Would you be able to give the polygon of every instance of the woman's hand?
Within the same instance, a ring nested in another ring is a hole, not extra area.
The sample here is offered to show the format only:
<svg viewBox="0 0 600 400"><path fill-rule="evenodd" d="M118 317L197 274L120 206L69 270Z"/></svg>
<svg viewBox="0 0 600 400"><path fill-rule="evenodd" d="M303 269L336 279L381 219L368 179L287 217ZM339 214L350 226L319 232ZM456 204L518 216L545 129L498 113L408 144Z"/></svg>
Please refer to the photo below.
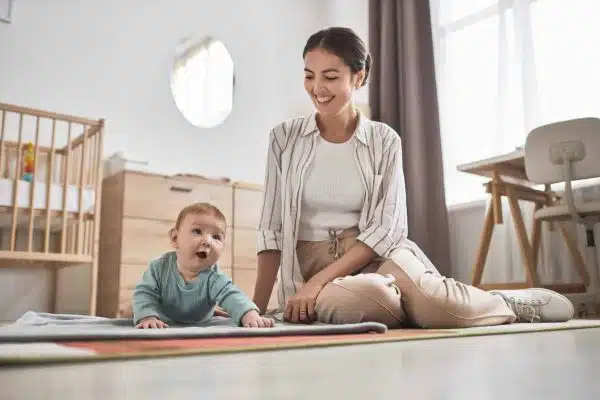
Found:
<svg viewBox="0 0 600 400"><path fill-rule="evenodd" d="M289 322L296 323L300 322L307 323L315 322L316 317L315 310L316 300L324 285L315 280L311 279L299 289L294 296L288 298L284 312L284 320Z"/></svg>

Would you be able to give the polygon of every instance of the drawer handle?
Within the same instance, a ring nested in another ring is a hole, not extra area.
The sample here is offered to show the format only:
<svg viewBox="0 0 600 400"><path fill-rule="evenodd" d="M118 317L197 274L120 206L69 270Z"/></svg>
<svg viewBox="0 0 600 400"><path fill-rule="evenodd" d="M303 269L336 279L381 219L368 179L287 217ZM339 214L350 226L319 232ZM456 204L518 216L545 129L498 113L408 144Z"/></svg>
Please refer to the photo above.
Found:
<svg viewBox="0 0 600 400"><path fill-rule="evenodd" d="M179 192L188 193L192 192L192 188L177 186L171 186L170 189L172 191Z"/></svg>

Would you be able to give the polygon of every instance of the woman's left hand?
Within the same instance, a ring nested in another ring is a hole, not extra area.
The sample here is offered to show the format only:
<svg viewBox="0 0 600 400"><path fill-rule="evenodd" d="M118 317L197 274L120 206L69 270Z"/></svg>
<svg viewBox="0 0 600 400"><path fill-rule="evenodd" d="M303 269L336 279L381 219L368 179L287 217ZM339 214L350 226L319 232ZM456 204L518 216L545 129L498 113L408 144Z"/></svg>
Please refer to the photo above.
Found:
<svg viewBox="0 0 600 400"><path fill-rule="evenodd" d="M314 321L316 316L315 311L316 300L324 285L314 281L310 280L300 288L294 296L288 298L283 316L285 321L296 323L301 322L306 323L310 323Z"/></svg>

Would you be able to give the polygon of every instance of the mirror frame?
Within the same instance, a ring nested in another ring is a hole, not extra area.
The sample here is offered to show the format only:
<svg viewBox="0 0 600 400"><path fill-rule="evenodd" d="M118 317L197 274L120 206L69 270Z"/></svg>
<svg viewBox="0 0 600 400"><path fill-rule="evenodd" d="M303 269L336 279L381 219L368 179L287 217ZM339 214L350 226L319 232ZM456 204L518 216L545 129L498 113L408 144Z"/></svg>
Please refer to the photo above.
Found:
<svg viewBox="0 0 600 400"><path fill-rule="evenodd" d="M213 35L195 35L183 39L176 48L174 60L171 65L170 76L170 92L172 100L178 113L190 124L195 128L206 129L216 128L224 124L230 118L236 104L235 97L237 84L236 79L235 61L229 48L224 42ZM225 116L214 123L193 122L180 106L178 102L174 86L175 74L178 65L187 62L196 53L200 52L204 48L206 48L213 43L219 43L224 49L231 63L232 70L231 79L231 101L229 105L229 111Z"/></svg>

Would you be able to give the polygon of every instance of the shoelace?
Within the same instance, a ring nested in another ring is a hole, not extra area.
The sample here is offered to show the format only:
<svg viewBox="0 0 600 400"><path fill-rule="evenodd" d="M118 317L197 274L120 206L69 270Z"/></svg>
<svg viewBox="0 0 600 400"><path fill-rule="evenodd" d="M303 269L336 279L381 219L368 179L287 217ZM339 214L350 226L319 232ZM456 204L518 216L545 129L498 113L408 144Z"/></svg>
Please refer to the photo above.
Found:
<svg viewBox="0 0 600 400"><path fill-rule="evenodd" d="M518 303L513 299L511 299L511 303L514 305L514 309L517 316L520 320L524 320L531 323L538 322L541 320L538 310L535 306L527 304Z"/></svg>
<svg viewBox="0 0 600 400"><path fill-rule="evenodd" d="M519 321L529 322L531 323L538 322L542 319L539 314L539 305L543 304L540 300L536 301L534 300L528 301L520 299L510 298L501 293L495 293L502 297L513 311L516 315Z"/></svg>
<svg viewBox="0 0 600 400"><path fill-rule="evenodd" d="M336 260L341 256L340 251L340 239L338 235L335 230L331 229L329 229L330 241L328 250L330 254L333 254L334 260Z"/></svg>

